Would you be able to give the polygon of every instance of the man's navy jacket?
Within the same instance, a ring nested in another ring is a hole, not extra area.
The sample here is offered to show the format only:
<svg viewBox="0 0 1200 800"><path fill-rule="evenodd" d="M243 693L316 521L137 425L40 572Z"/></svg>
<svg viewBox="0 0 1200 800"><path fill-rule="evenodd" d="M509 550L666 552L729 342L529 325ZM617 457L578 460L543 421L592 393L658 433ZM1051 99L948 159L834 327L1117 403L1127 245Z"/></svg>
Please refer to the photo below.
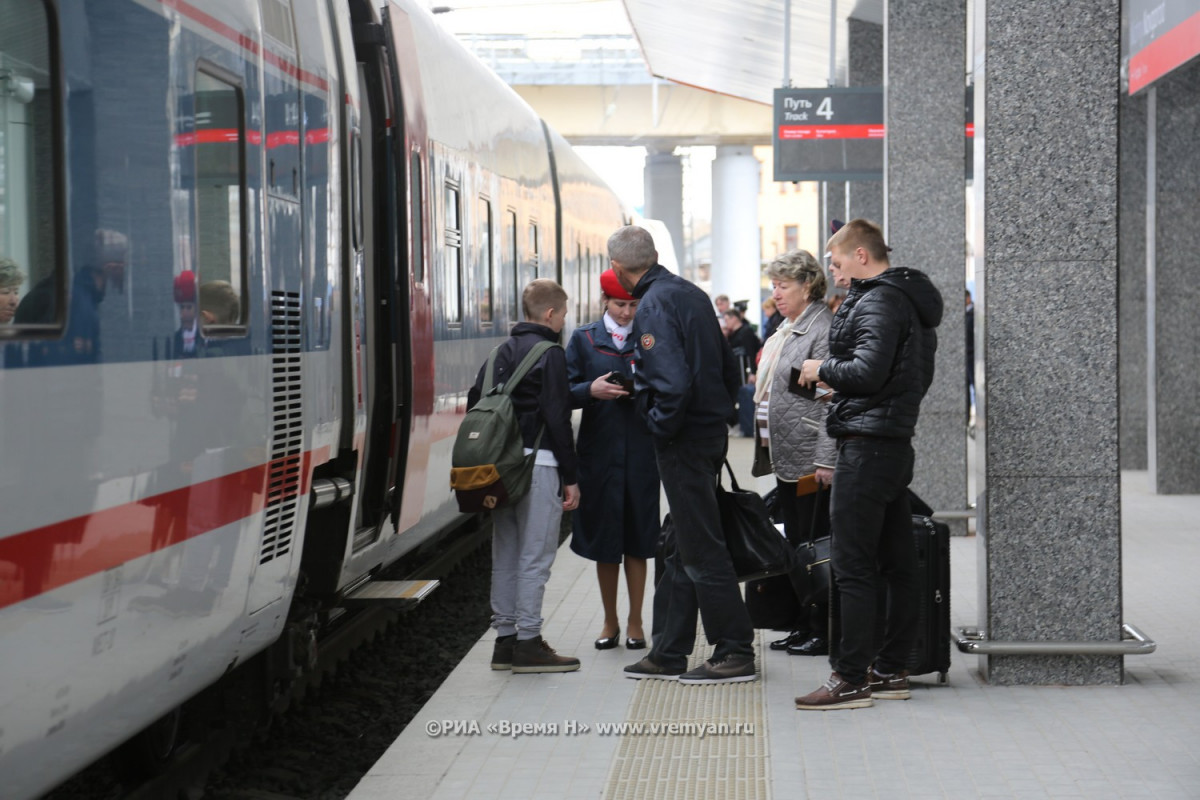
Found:
<svg viewBox="0 0 1200 800"><path fill-rule="evenodd" d="M696 438L726 435L740 379L738 365L714 315L708 296L693 284L673 274L661 265L654 265L639 281L631 294L640 301L634 320L632 333L635 344L635 381L636 401L652 434L661 442L681 437Z"/></svg>

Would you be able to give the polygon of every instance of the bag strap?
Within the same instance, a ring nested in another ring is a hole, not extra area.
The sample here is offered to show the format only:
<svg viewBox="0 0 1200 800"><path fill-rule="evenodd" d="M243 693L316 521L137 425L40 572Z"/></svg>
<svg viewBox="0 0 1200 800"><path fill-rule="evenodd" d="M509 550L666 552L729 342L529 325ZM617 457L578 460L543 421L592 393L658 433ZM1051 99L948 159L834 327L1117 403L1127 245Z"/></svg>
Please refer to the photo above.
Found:
<svg viewBox="0 0 1200 800"><path fill-rule="evenodd" d="M729 475L731 483L732 491L737 492L741 491L731 466L727 458L724 461L724 466ZM720 472L718 472L717 479L718 486L721 486L722 482Z"/></svg>
<svg viewBox="0 0 1200 800"><path fill-rule="evenodd" d="M558 345L552 342L543 340L536 343L518 365L505 383L496 388L494 381L494 364L500 346L495 347L488 358L483 389L483 395L491 394L494 390L504 394L510 394L519 383L547 350Z"/></svg>
<svg viewBox="0 0 1200 800"><path fill-rule="evenodd" d="M819 501L820 495L823 489L819 483L814 498L812 517L810 524L809 537L808 545L810 549L815 547L815 534L820 504Z"/></svg>

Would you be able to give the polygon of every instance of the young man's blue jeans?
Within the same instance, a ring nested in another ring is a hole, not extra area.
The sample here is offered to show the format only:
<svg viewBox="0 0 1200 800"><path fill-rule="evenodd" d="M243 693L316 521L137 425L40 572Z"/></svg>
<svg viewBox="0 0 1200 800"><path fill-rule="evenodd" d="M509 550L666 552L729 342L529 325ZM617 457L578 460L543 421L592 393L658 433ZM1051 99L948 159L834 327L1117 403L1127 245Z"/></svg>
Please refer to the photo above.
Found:
<svg viewBox="0 0 1200 800"><path fill-rule="evenodd" d="M715 645L711 660L718 662L731 655L753 655L753 629L725 543L716 496L716 477L723 464L728 444L727 435L700 439L681 437L669 442L656 442L657 463L675 527L676 551L666 562L665 571L655 590L652 661L664 669L685 668L695 643L697 610L699 611L709 643Z"/></svg>
<svg viewBox="0 0 1200 800"><path fill-rule="evenodd" d="M840 603L841 644L830 664L849 684L862 684L873 661L881 672L890 673L902 670L917 632L917 562L907 488L912 478L914 456L910 440L855 436L841 438L831 494L831 563ZM885 632L882 647L876 650L876 607L879 581L885 581L888 592Z"/></svg>

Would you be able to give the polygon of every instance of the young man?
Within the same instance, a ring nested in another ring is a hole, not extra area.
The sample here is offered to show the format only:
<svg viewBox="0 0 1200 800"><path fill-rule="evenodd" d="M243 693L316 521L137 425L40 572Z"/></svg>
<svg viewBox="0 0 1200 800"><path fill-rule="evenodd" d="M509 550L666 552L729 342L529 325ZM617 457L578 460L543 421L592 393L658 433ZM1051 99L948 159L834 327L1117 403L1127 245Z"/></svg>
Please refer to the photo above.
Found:
<svg viewBox="0 0 1200 800"><path fill-rule="evenodd" d="M933 379L936 329L943 315L943 299L926 275L916 270L890 267L887 247L878 225L856 218L837 231L828 242L833 272L850 279L850 289L831 326L828 359L804 361L800 380L810 386L819 380L836 392L827 419L827 431L838 440L838 457L831 489L832 567L841 604L841 637L839 654L830 660L834 671L823 687L794 701L798 710L823 710L868 707L879 699L907 699L911 696L904 665L916 633L916 558L907 488L913 473L912 439L922 399ZM884 579L889 592L883 648L875 650L876 585Z"/></svg>
<svg viewBox="0 0 1200 800"><path fill-rule="evenodd" d="M544 589L557 551L562 511L576 509L579 499L576 456L571 425L571 402L564 351L560 346L548 349L510 394L528 453L542 430L529 492L514 505L493 511L492 626L498 633L491 663L492 670L510 669L515 673L567 672L579 669L579 659L557 655L541 636ZM565 322L569 297L560 285L549 279L536 279L523 289L523 303L526 320L514 326L509 339L501 345L495 361L495 384L503 383L537 342L547 340L557 344ZM487 366L483 365L468 396L468 409L480 400Z"/></svg>
<svg viewBox="0 0 1200 800"><path fill-rule="evenodd" d="M752 643L754 633L725 543L716 494L716 477L724 461L728 443L727 425L740 379L733 354L714 317L705 293L657 264L657 254L650 233L634 225L614 232L607 245L612 267L621 283L640 303L631 334L635 343L635 401L652 434L659 471L675 525L677 550L668 560L654 597L653 647L645 659L624 669L628 678L678 678L679 682L704 684L754 680L757 676ZM697 669L685 672L695 641L697 608L701 614L708 639L715 644L712 657Z"/></svg>

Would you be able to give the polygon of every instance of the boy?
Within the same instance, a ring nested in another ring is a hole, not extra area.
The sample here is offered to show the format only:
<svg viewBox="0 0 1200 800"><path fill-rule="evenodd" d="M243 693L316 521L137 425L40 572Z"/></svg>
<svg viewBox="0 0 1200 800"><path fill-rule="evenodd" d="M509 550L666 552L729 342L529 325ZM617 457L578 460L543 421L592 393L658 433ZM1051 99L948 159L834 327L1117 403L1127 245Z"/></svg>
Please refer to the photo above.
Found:
<svg viewBox="0 0 1200 800"><path fill-rule="evenodd" d="M511 393L527 452L531 452L539 432L544 428L537 452L530 491L514 505L493 511L492 626L498 633L491 664L493 670L511 669L515 673L565 672L579 669L579 659L557 655L541 636L543 594L556 553L562 512L578 506L577 463L571 424L571 403L564 350L559 346L547 350ZM495 361L495 384L502 384L536 343L545 339L557 344L565 322L568 296L562 287L552 280L538 278L525 287L522 298L526 320L514 326L509 339L501 345ZM483 365L468 396L468 409L474 406L481 397L487 364Z"/></svg>

